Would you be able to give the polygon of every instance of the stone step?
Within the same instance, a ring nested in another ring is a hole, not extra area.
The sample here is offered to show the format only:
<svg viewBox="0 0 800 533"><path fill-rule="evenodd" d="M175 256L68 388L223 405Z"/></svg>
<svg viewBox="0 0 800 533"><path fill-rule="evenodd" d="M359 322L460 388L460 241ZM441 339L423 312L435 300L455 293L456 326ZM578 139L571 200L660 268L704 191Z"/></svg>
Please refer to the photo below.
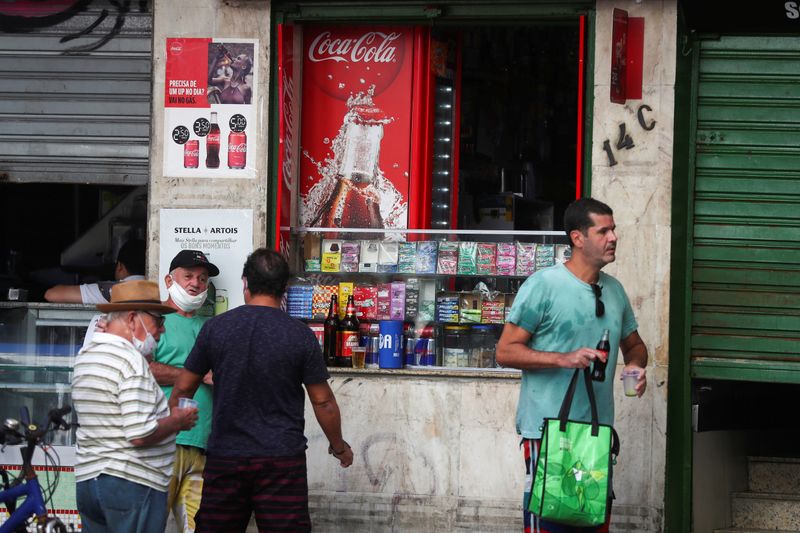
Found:
<svg viewBox="0 0 800 533"><path fill-rule="evenodd" d="M718 529L714 530L714 533L797 533L797 531L778 530L745 528L727 528L723 529Z"/></svg>
<svg viewBox="0 0 800 533"><path fill-rule="evenodd" d="M736 528L751 528L769 530L800 531L800 494L763 493L749 492L734 492L732 496L731 508L732 512L732 526Z"/></svg>
<svg viewBox="0 0 800 533"><path fill-rule="evenodd" d="M800 459L796 458L770 457L748 457L748 490L754 492L778 493L787 494L800 494Z"/></svg>

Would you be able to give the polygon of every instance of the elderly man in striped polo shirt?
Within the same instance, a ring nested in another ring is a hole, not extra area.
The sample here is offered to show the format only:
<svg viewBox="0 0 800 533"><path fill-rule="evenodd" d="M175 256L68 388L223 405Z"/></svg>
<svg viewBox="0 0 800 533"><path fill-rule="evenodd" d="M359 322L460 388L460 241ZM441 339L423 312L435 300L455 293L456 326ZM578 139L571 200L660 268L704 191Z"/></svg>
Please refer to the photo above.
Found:
<svg viewBox="0 0 800 533"><path fill-rule="evenodd" d="M151 373L146 358L153 350L164 328L164 314L175 312L172 307L161 305L157 283L142 280L121 283L114 288L110 303L96 305L100 311L108 313L105 331L96 334L76 358L72 384L72 398L80 426L77 432L77 461L75 469L77 484L77 503L85 533L151 533L164 531L167 517L167 491L173 467L176 433L193 427L197 419L197 408L175 408L170 411L164 394Z"/></svg>

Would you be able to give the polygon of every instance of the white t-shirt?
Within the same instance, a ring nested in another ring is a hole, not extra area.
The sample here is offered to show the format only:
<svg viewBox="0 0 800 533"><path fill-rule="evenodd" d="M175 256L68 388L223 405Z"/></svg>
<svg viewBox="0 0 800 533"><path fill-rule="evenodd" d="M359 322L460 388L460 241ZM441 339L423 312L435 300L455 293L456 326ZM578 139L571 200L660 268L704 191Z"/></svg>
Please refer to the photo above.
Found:
<svg viewBox="0 0 800 533"><path fill-rule="evenodd" d="M98 284L85 284L80 286L82 299L84 304L89 304L108 303L108 300L102 295ZM96 327L98 321L102 315L97 313L92 318L87 328L82 348L86 348L94 334ZM138 280L143 280L146 278L141 275L130 275L119 282ZM90 301L86 301L92 297L96 300Z"/></svg>

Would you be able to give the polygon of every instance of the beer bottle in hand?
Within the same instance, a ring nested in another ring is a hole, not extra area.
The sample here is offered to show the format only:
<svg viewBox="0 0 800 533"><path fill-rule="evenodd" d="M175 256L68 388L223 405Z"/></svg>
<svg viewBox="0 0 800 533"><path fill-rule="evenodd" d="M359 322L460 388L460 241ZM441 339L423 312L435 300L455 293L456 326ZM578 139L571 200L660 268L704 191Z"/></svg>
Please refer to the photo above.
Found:
<svg viewBox="0 0 800 533"><path fill-rule="evenodd" d="M324 330L323 353L325 361L328 366L334 366L336 362L337 342L339 325L338 310L338 299L337 295L332 295L327 317L324 323Z"/></svg>
<svg viewBox="0 0 800 533"><path fill-rule="evenodd" d="M596 349L604 353L606 357L606 361L604 362L599 359L594 360L593 370L591 374L592 380L604 382L608 358L607 358L610 350L609 335L609 329L604 329L601 340L597 343Z"/></svg>
<svg viewBox="0 0 800 533"><path fill-rule="evenodd" d="M337 348L336 361L336 366L341 367L352 367L352 348L359 345L359 322L355 314L355 309L353 296L351 294L348 298L345 318L339 323L339 340Z"/></svg>

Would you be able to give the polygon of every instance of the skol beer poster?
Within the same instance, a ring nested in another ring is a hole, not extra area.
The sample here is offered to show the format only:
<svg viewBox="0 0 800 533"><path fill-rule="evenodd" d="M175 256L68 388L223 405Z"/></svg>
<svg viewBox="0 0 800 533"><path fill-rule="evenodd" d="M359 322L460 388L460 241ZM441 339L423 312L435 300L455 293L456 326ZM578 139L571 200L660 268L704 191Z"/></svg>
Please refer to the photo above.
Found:
<svg viewBox="0 0 800 533"><path fill-rule="evenodd" d="M303 59L301 121L301 147L299 181L299 218L301 225L316 227L407 228L410 155L413 29L406 27L363 26L351 27L331 26L306 28L303 37Z"/></svg>
<svg viewBox="0 0 800 533"><path fill-rule="evenodd" d="M168 294L164 280L171 262L177 253L184 249L199 250L205 254L210 262L219 268L220 272L218 276L211 278L215 288L218 306L217 311L242 305L243 301L241 274L246 257L253 251L253 215L251 209L161 209L159 213L160 229L159 258L159 283L162 299L166 300Z"/></svg>
<svg viewBox="0 0 800 533"><path fill-rule="evenodd" d="M257 40L189 38L167 38L166 43L166 68L164 106L164 175L168 177L229 177L254 178L256 174L255 159L257 124L255 106L257 99Z"/></svg>

